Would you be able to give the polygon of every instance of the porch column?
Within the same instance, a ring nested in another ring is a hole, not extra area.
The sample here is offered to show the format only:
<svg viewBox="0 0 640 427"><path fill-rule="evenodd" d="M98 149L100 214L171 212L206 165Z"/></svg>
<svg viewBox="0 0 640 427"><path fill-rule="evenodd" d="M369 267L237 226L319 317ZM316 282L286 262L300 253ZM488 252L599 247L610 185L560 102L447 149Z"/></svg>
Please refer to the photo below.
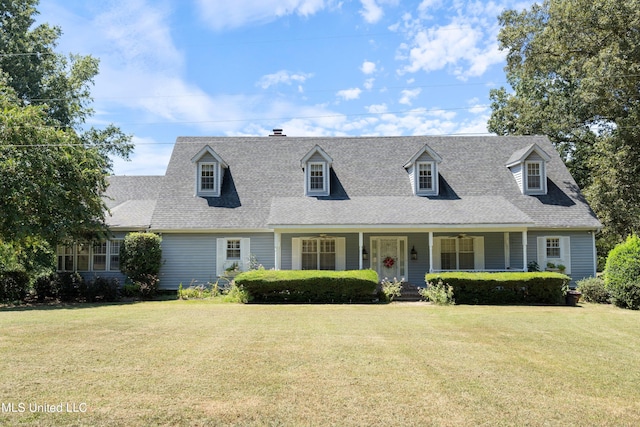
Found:
<svg viewBox="0 0 640 427"><path fill-rule="evenodd" d="M275 230L274 235L274 265L276 270L280 270L281 268L281 233Z"/></svg>
<svg viewBox="0 0 640 427"><path fill-rule="evenodd" d="M504 250L505 260L504 258L505 264L505 269L510 269L510 233L505 231L504 236Z"/></svg>
<svg viewBox="0 0 640 427"><path fill-rule="evenodd" d="M434 270L433 267L434 263L433 244L433 232L430 231L429 234L429 271L431 274Z"/></svg>
<svg viewBox="0 0 640 427"><path fill-rule="evenodd" d="M525 229L522 233L522 238L523 244L522 242L523 248L523 271L526 272L528 271L527 260L527 232Z"/></svg>
<svg viewBox="0 0 640 427"><path fill-rule="evenodd" d="M359 269L362 270L363 268L363 256L362 258L363 250L363 232L359 232L359 257L358 255L359 263Z"/></svg>

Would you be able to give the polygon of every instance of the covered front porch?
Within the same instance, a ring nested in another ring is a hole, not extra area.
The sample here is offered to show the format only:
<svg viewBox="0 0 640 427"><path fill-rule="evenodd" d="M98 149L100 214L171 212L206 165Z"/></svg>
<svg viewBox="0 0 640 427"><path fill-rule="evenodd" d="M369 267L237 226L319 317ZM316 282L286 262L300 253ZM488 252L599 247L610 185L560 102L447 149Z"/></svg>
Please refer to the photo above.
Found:
<svg viewBox="0 0 640 427"><path fill-rule="evenodd" d="M410 228L365 228L359 229L315 228L279 229L274 232L275 269L324 269L337 270L370 268L378 272L380 278L395 278L419 285L423 285L425 273L443 271L527 271L529 240L535 242L526 229L518 228L489 229L471 228L428 229Z"/></svg>

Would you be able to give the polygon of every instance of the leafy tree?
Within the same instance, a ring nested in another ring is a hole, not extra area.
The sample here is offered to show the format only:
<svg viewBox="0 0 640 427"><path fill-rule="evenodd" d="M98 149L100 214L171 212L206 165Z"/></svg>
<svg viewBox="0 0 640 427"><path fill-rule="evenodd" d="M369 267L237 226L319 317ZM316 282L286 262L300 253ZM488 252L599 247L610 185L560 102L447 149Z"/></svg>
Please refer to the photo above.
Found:
<svg viewBox="0 0 640 427"><path fill-rule="evenodd" d="M521 11L507 10L499 17L502 28L499 35L500 46L507 51L507 79L513 91L502 88L491 90L492 114L488 124L489 130L498 134L546 134L553 141L605 227L604 241L613 242L640 230L640 180L636 179L640 171L640 0L546 0L541 4L534 4L530 9Z"/></svg>
<svg viewBox="0 0 640 427"><path fill-rule="evenodd" d="M101 198L107 186L106 177L112 169L111 154L127 158L132 148L129 137L112 124L104 129L83 128L86 119L92 115L90 89L98 69L98 60L89 56L71 55L67 57L54 51L61 29L44 24L34 27L37 0L0 0L0 198L2 202L2 215L0 219L0 238L6 241L20 242L27 238L40 238L53 243L63 240L91 237L104 230L104 214L106 207Z"/></svg>

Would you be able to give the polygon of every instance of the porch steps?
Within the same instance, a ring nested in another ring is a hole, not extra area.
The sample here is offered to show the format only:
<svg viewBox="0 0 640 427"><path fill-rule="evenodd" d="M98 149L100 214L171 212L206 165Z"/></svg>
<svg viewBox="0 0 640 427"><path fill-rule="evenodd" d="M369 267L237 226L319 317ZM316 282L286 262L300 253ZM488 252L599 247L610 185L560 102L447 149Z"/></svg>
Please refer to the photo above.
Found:
<svg viewBox="0 0 640 427"><path fill-rule="evenodd" d="M392 301L405 302L410 302L419 301L423 300L422 296L418 293L419 287L415 285L408 283L403 283L401 291L401 297L395 297Z"/></svg>

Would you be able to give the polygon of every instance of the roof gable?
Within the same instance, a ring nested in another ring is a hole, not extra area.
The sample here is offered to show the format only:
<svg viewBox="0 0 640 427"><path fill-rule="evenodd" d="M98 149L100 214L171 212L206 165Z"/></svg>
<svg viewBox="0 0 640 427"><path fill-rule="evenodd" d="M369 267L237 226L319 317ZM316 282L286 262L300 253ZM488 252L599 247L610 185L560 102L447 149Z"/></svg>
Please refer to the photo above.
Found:
<svg viewBox="0 0 640 427"><path fill-rule="evenodd" d="M511 167L524 162L530 157L532 153L535 153L542 158L546 162L550 162L551 158L546 152L535 143L532 144L514 152L507 162L506 166Z"/></svg>
<svg viewBox="0 0 640 427"><path fill-rule="evenodd" d="M224 168L228 168L228 164L208 145L205 145L196 155L192 157L191 162L196 163L200 161L207 156L207 155L211 157Z"/></svg>
<svg viewBox="0 0 640 427"><path fill-rule="evenodd" d="M425 154L426 154L437 163L441 163L443 158L434 151L434 150L429 147L426 143L422 148L415 153L404 165L404 168L407 169L411 166L417 161Z"/></svg>
<svg viewBox="0 0 640 427"><path fill-rule="evenodd" d="M311 159L317 154L321 156L330 168L334 160L317 144L300 160L300 166L304 169L307 162Z"/></svg>

